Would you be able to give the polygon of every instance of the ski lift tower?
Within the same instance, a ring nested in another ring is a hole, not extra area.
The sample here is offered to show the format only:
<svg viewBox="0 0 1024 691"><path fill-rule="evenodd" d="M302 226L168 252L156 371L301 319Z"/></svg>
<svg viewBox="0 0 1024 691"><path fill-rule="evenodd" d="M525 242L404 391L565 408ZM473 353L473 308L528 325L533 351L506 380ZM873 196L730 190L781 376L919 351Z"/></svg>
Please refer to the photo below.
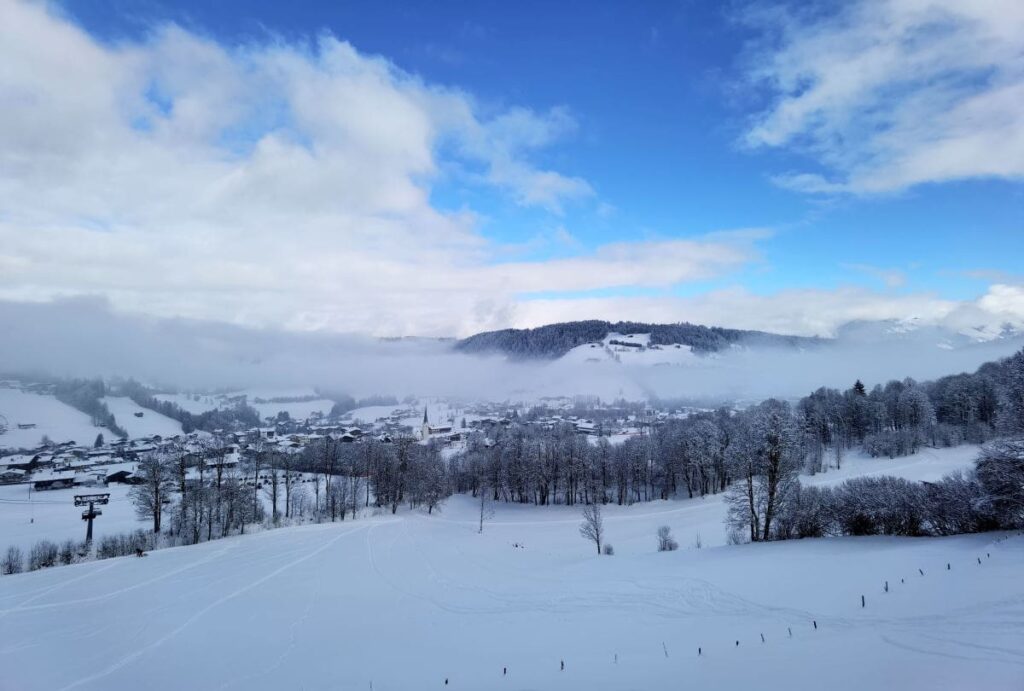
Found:
<svg viewBox="0 0 1024 691"><path fill-rule="evenodd" d="M105 505L109 503L109 493L101 494L74 495L74 506L88 506L87 510L83 511L82 515L82 519L87 521L87 527L86 542L91 544L93 535L93 520L102 514L102 510L94 509L95 505Z"/></svg>

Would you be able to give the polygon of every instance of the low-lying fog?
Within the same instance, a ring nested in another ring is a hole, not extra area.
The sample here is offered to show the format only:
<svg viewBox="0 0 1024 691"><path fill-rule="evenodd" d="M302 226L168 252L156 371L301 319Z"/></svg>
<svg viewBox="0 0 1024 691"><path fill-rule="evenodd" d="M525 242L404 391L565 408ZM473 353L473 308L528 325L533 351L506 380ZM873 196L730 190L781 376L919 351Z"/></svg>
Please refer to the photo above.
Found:
<svg viewBox="0 0 1024 691"><path fill-rule="evenodd" d="M149 318L115 313L99 299L75 299L48 303L0 302L0 374L42 373L75 377L132 377L151 385L192 390L317 387L362 396L373 394L430 395L493 400L526 399L546 395L593 394L608 400L621 396L636 399L651 395L671 399L757 399L770 396L797 397L823 385L847 388L857 377L869 384L910 376L920 380L974 369L983 362L1008 355L1023 345L1020 337L975 344L942 330L926 328L894 335L874 324L844 330L832 344L805 351L745 348L696 359L690 366L637 366L614 363L510 362L499 356L480 357L451 352L449 341L418 339L387 341L352 335L255 330L222 324Z"/></svg>

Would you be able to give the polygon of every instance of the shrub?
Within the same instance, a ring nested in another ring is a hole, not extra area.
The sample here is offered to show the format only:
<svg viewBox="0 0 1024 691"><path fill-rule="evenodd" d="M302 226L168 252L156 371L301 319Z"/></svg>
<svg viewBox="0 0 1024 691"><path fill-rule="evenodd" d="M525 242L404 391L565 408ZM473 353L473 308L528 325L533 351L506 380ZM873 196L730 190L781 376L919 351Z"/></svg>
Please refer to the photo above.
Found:
<svg viewBox="0 0 1024 691"><path fill-rule="evenodd" d="M9 546L0 565L0 573L7 575L21 573L24 568L24 558L21 549L15 546Z"/></svg>
<svg viewBox="0 0 1024 691"><path fill-rule="evenodd" d="M671 536L671 530L669 526L662 526L657 529L658 550L659 552L676 550L679 546L677 541Z"/></svg>
<svg viewBox="0 0 1024 691"><path fill-rule="evenodd" d="M30 551L29 556L28 571L34 571L43 568L51 567L57 564L59 553L59 548L56 544L48 540L41 540L34 545Z"/></svg>
<svg viewBox="0 0 1024 691"><path fill-rule="evenodd" d="M795 539L825 536L833 532L834 516L834 500L830 489L811 486L803 486L798 481L784 503L780 507L772 527L773 539Z"/></svg>
<svg viewBox="0 0 1024 691"><path fill-rule="evenodd" d="M607 543L603 545L603 554L610 556L614 555L614 547L610 544Z"/></svg>
<svg viewBox="0 0 1024 691"><path fill-rule="evenodd" d="M938 482L925 484L926 508L926 520L928 532L934 535L951 535L978 532L998 528L998 522L993 514L984 489L972 474L957 473L946 476Z"/></svg>
<svg viewBox="0 0 1024 691"><path fill-rule="evenodd" d="M885 476L881 477L861 477L848 480L833 490L835 516L837 525L841 532L851 535L870 535L874 534L916 536L924 534L923 529L926 501L923 485L899 478Z"/></svg>
<svg viewBox="0 0 1024 691"><path fill-rule="evenodd" d="M61 546L59 555L60 563L66 565L73 563L76 555L76 546L72 540L66 540Z"/></svg>

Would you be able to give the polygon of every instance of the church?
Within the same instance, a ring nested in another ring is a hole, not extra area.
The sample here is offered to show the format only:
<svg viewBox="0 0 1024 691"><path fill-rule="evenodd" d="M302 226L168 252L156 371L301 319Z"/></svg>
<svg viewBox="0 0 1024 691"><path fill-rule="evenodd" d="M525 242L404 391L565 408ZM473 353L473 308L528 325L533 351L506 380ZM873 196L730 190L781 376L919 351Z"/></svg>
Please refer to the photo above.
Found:
<svg viewBox="0 0 1024 691"><path fill-rule="evenodd" d="M427 407L425 405L424 410L423 421L421 429L421 439L428 439L437 436L450 434L452 431L452 425L443 425L433 426L429 423Z"/></svg>

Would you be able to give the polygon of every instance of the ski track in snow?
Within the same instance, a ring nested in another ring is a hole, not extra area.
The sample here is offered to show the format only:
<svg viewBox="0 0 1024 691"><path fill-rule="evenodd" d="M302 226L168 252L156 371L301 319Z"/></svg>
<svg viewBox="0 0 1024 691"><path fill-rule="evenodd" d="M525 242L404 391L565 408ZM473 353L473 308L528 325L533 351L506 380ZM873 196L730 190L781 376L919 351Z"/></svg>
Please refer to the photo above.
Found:
<svg viewBox="0 0 1024 691"><path fill-rule="evenodd" d="M293 560L263 576L219 598L212 603L204 607L191 616L182 624L151 643L127 654L117 662L96 673L61 687L60 691L67 691L106 677L159 647L186 629L218 606L266 582L280 574L314 557L334 545L338 540L363 528L365 526L358 526L347 531L340 533L328 542L302 557Z"/></svg>

